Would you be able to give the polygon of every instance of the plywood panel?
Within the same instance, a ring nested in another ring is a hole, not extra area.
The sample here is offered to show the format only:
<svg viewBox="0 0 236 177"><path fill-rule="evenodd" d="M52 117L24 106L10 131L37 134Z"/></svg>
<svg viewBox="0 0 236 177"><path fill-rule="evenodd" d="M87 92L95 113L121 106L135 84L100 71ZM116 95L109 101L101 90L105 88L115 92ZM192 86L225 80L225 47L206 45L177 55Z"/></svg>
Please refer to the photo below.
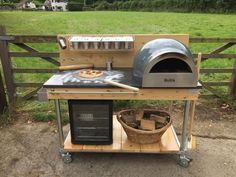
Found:
<svg viewBox="0 0 236 177"><path fill-rule="evenodd" d="M106 66L106 62L111 59L113 62L113 67L118 67L129 68L133 66L133 61L138 52L142 47L143 45L152 40L160 38L170 38L175 39L187 45L189 44L189 36L184 34L174 35L166 34L160 35L156 34L146 35L141 34L139 35L132 35L126 34L125 36L130 35L128 36L133 36L135 40L134 43L134 48L133 50L125 51L118 51L120 50L114 51L91 51L91 50L80 52L82 51L76 50L72 50L68 47L64 50L60 49L60 61L61 65L71 65L87 63L92 63L97 67L104 67ZM69 45L69 39L73 36L79 36L77 35L59 35L63 37L67 40L67 46L70 46ZM81 35L84 36L117 36L117 35ZM119 35L118 36L122 36L123 35Z"/></svg>
<svg viewBox="0 0 236 177"><path fill-rule="evenodd" d="M188 149L194 150L195 148L196 150L196 137L191 135L191 138L189 142L188 143Z"/></svg>
<svg viewBox="0 0 236 177"><path fill-rule="evenodd" d="M103 145L102 149L104 150L102 151L109 152L120 151L121 147L121 134L122 128L118 121L117 122L116 116L113 116L113 144L111 145Z"/></svg>
<svg viewBox="0 0 236 177"><path fill-rule="evenodd" d="M167 89L163 88L147 89L140 89L139 92L132 92L128 90L124 89L113 88L109 89L105 88L98 88L94 89L84 88L75 88L77 89L69 88L59 88L57 89L47 89L48 99L91 99L91 98L100 100L101 99L122 100L127 100L131 99L136 100L186 100L197 100L199 95L199 90L197 89Z"/></svg>
<svg viewBox="0 0 236 177"><path fill-rule="evenodd" d="M172 125L163 135L160 142L160 151L163 152L176 152L176 150L179 150L179 146L177 141L179 141L175 138L177 138L177 135L176 137L174 133L176 132L172 132L175 130L172 127Z"/></svg>
<svg viewBox="0 0 236 177"><path fill-rule="evenodd" d="M65 151L72 152L113 152L134 153L178 153L179 151L179 143L177 139L174 131L172 127L168 128L164 135L162 137L160 142L159 143L147 144L144 145L130 142L127 138L127 136L124 131L120 124L114 116L113 121L113 137L114 137L112 145L74 145L71 143L70 132L68 135L65 141L64 146ZM191 143L190 142L189 148L193 147Z"/></svg>
<svg viewBox="0 0 236 177"><path fill-rule="evenodd" d="M71 143L71 133L69 132L65 140L64 147L64 148L66 151L75 152L82 151L83 149L83 145L75 145Z"/></svg>
<svg viewBox="0 0 236 177"><path fill-rule="evenodd" d="M121 145L122 143L121 147L122 145L121 150L123 152L140 152L140 144L134 143L128 140L127 137L127 136L124 130L123 129L122 127L122 133L121 137L122 135Z"/></svg>
<svg viewBox="0 0 236 177"><path fill-rule="evenodd" d="M89 152L94 151L99 152L100 151L101 153L102 149L102 145L83 145L83 151L88 151Z"/></svg>
<svg viewBox="0 0 236 177"><path fill-rule="evenodd" d="M160 152L160 147L159 143L154 143L152 144L141 144L141 146L140 151L144 153L151 153Z"/></svg>

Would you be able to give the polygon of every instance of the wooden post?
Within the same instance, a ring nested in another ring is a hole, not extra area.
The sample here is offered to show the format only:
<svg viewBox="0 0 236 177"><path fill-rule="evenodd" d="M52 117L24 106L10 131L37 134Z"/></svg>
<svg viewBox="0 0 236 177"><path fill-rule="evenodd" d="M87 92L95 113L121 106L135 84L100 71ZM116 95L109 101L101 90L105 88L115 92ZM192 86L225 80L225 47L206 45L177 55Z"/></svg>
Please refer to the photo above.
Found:
<svg viewBox="0 0 236 177"><path fill-rule="evenodd" d="M193 134L192 133L193 125L195 110L196 105L196 101L194 100L195 101L191 101L190 113L189 117L190 115L189 130L189 135ZM198 55L197 61L197 65L198 79L199 81L200 75L200 66L201 68L200 64L201 66L202 55L200 52ZM191 138L191 136L188 137Z"/></svg>
<svg viewBox="0 0 236 177"><path fill-rule="evenodd" d="M7 106L7 102L6 95L3 82L1 75L1 70L0 72L0 114L3 114L5 109Z"/></svg>
<svg viewBox="0 0 236 177"><path fill-rule="evenodd" d="M5 81L7 92L8 97L10 102L14 101L15 93L15 89L13 75L12 68L11 59L9 55L9 51L8 42L3 40L1 41L0 42L0 56L3 70ZM0 27L0 35L4 36L5 34L5 27L1 26Z"/></svg>
<svg viewBox="0 0 236 177"><path fill-rule="evenodd" d="M232 78L231 81L232 79L231 92L230 94L232 99L235 100L236 98L236 62L235 60L234 67L234 71L231 78Z"/></svg>

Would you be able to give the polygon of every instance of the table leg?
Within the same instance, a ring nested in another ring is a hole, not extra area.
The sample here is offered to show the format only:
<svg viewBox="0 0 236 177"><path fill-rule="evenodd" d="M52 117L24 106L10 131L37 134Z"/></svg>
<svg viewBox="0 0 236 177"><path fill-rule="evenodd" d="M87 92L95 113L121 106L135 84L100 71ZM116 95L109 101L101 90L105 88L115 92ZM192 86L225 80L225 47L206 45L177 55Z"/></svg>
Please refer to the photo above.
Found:
<svg viewBox="0 0 236 177"><path fill-rule="evenodd" d="M55 102L56 115L57 119L58 130L59 138L60 147L63 148L64 146L64 137L62 123L61 118L60 103L58 99L57 99L53 102Z"/></svg>
<svg viewBox="0 0 236 177"><path fill-rule="evenodd" d="M59 140L60 145L59 152L65 164L66 163L70 163L72 160L71 154L69 152L65 152L64 149L64 137L62 123L61 118L60 103L58 99L56 99L55 101L54 99L56 113L57 121L58 128Z"/></svg>
<svg viewBox="0 0 236 177"><path fill-rule="evenodd" d="M195 101L191 101L190 115L189 128L189 135L188 140L191 141L193 125L194 119L195 109L196 105L196 101L194 100Z"/></svg>
<svg viewBox="0 0 236 177"><path fill-rule="evenodd" d="M182 135L180 149L180 154L179 158L180 162L179 160L180 165L184 167L188 167L190 160L187 156L188 142L188 130L187 132L188 126L189 117L190 107L191 101L188 100L186 101L185 102L184 115L182 131Z"/></svg>

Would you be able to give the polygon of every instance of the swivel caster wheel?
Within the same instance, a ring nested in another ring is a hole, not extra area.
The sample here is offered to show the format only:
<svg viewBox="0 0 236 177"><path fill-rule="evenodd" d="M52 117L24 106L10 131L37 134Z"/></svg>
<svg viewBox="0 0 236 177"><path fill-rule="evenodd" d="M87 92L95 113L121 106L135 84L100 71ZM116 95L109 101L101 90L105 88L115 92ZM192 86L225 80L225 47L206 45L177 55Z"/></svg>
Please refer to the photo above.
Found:
<svg viewBox="0 0 236 177"><path fill-rule="evenodd" d="M68 164L72 162L72 155L71 154L67 152L67 153L62 154L62 159L65 164Z"/></svg>
<svg viewBox="0 0 236 177"><path fill-rule="evenodd" d="M192 160L192 159L189 158L185 156L180 156L179 159L178 164L183 167L186 168L187 168Z"/></svg>

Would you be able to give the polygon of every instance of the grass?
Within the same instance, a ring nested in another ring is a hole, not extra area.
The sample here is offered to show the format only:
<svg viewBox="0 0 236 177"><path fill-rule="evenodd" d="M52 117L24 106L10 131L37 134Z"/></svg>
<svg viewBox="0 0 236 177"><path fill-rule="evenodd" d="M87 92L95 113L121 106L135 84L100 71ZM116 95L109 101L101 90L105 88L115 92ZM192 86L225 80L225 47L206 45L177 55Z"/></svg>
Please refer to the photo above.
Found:
<svg viewBox="0 0 236 177"><path fill-rule="evenodd" d="M143 12L58 12L44 12L0 11L0 25L6 26L7 34L82 34L142 34L162 34L166 33L173 34L188 34L193 37L236 37L236 26L234 22L236 19L236 15L210 14L187 13ZM36 102L31 102L24 105L24 109L31 111L34 119L46 121L52 118L51 114L46 111L54 109L52 104L40 104ZM43 61L37 58L30 58L27 60L24 58L13 58L12 62L14 67L49 68L56 67L51 64ZM34 81L39 82L43 82L49 78L51 74L15 74L15 80L18 82L30 82ZM202 67L209 68L217 68L232 67L235 60L229 59L210 59L202 63ZM191 44L190 48L193 53L203 52L208 52L218 47L221 44ZM229 74L205 74L200 77L206 81L225 81L230 79L231 75ZM50 52L50 51L54 52L58 50L57 44L30 44L35 48L41 51ZM118 107L121 106L130 106L130 104L134 104L138 106L143 106L144 102L135 102L119 102L114 104ZM228 91L226 86L218 89L225 93ZM235 53L236 47L235 47L227 51L227 53ZM11 50L20 51L20 49L14 46L10 46ZM26 90L18 89L19 94L24 93ZM40 110L42 115L39 115L36 111Z"/></svg>
<svg viewBox="0 0 236 177"><path fill-rule="evenodd" d="M30 117L26 117L26 119L31 119L34 121L47 122L55 120L56 116L55 114L55 110L54 106L53 101L44 102L40 102L33 100L28 100L21 102L17 102L16 106L15 104L15 109L18 112L23 113L21 114L28 113L26 114L31 116ZM67 106L67 101L60 101L61 110L62 118L62 123L65 124L69 122L69 116L67 110L68 104Z"/></svg>
<svg viewBox="0 0 236 177"><path fill-rule="evenodd" d="M38 121L45 122L51 121L55 119L55 114L52 113L48 114L43 114L40 112L34 112L32 116L33 116L33 119Z"/></svg>
<svg viewBox="0 0 236 177"><path fill-rule="evenodd" d="M188 13L168 13L160 12L162 13L150 12L25 12L18 11L14 12L0 12L0 24L6 25L8 34L69 34L67 33L76 34L82 33L93 34L134 34L143 33L147 34L152 33L158 34L165 33L186 33L192 36L202 36L229 37L236 36L236 26L231 22L235 21L235 15L202 14Z"/></svg>

